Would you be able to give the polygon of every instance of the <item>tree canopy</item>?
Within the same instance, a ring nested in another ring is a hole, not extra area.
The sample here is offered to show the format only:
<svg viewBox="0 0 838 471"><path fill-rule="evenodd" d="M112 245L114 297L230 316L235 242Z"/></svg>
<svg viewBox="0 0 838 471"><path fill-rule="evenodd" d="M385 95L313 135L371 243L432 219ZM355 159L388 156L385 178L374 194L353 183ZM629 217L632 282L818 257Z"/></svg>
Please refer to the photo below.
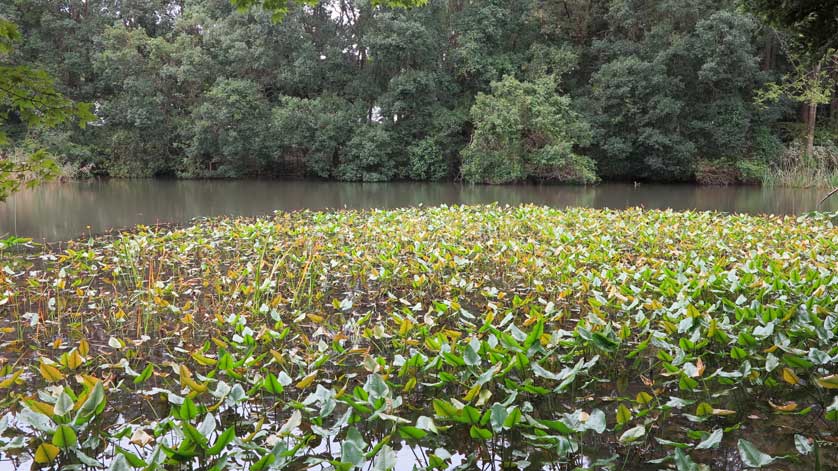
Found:
<svg viewBox="0 0 838 471"><path fill-rule="evenodd" d="M74 173L134 177L165 175L190 178L292 175L358 181L463 179L478 182L540 181L589 182L599 179L704 181L710 168L713 181L753 181L778 159L784 143L794 139L786 124L799 120L799 111L788 93L776 101L760 100L767 86L794 70L768 24L741 9L737 0L569 0L557 3L528 0L461 1L279 0L150 0L129 5L106 0L90 0L83 3L17 2L0 6L0 15L18 24L23 39L9 57L14 64L25 64L55 77L55 91L74 102L95 103L96 125L85 128L43 128L27 122L27 115L13 112L3 124L7 153L39 145L57 156L64 168ZM829 120L823 120L818 143L831 140ZM821 113L831 117L838 108L826 102Z"/></svg>

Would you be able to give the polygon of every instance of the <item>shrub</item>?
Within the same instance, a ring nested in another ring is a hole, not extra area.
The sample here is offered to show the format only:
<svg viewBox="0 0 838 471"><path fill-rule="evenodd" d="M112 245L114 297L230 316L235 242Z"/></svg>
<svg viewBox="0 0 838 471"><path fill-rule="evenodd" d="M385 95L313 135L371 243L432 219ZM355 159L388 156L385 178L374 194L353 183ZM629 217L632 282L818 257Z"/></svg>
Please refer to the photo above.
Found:
<svg viewBox="0 0 838 471"><path fill-rule="evenodd" d="M499 184L532 178L572 183L591 183L595 181L594 162L589 158L574 153L574 146L587 144L590 140L589 124L573 109L571 99L556 93L556 83L554 77L545 77L532 82L521 82L507 75L503 80L491 83L492 94L479 94L471 110L474 131L471 142L462 152L462 176L466 181Z"/></svg>

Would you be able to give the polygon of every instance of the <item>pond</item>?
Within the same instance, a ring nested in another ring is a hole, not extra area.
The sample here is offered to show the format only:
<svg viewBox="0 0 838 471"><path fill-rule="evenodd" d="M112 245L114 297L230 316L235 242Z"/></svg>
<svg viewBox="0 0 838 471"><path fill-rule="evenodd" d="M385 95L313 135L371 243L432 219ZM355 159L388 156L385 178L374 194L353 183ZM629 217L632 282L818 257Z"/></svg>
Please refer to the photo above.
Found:
<svg viewBox="0 0 838 471"><path fill-rule="evenodd" d="M112 228L127 228L138 224L183 223L197 217L228 215L256 216L282 210L341 208L392 208L422 205L499 203L504 204L531 203L561 208L570 206L620 208L639 206L647 208L684 210L689 209L750 213L795 214L814 210L825 191L812 189L768 188L752 186L716 187L712 186L609 183L593 186L512 185L502 186L464 185L453 183L345 183L313 181L236 180L232 181L124 180L111 180L48 184L13 195L6 203L0 203L0 234L12 234L37 240L58 241L104 232ZM838 211L838 196L824 204L823 210Z"/></svg>
<svg viewBox="0 0 838 471"><path fill-rule="evenodd" d="M269 464L287 471L342 469L447 470L660 470L752 469L789 470L837 469L838 445L838 305L833 268L838 264L838 231L831 216L767 217L713 213L485 205L370 211L280 212L267 219L218 218L179 228L146 229L44 249L23 243L4 250L0 284L0 449L0 469L42 469L32 462L52 465L51 469L126 469L161 464L163 469L267 469Z"/></svg>

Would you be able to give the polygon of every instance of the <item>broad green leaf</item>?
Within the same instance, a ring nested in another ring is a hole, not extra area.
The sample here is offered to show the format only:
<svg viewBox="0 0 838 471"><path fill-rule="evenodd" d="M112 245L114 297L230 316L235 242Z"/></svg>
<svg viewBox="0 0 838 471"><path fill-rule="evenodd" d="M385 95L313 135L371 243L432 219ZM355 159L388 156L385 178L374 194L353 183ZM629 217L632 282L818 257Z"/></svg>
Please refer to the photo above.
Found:
<svg viewBox="0 0 838 471"><path fill-rule="evenodd" d="M769 465L774 462L775 458L758 450L751 442L740 438L737 445L740 457L745 465L754 468L760 468Z"/></svg>
<svg viewBox="0 0 838 471"><path fill-rule="evenodd" d="M398 427L399 432L403 439L410 439L419 440L423 438L427 435L426 431L416 427L403 425Z"/></svg>
<svg viewBox="0 0 838 471"><path fill-rule="evenodd" d="M231 426L224 431L218 438L214 444L207 450L207 454L211 456L216 455L222 452L227 445L232 442L235 437L235 427Z"/></svg>
<svg viewBox="0 0 838 471"><path fill-rule="evenodd" d="M472 425L468 434L473 438L477 440L487 440L491 439L493 435L490 430L478 427L476 425Z"/></svg>
<svg viewBox="0 0 838 471"><path fill-rule="evenodd" d="M620 404L617 409L616 414L617 423L620 425L624 425L628 423L632 418L632 414L630 410L624 405Z"/></svg>
<svg viewBox="0 0 838 471"><path fill-rule="evenodd" d="M723 437L723 429L716 429L705 439L696 446L696 449L708 449L717 447L721 441Z"/></svg>
<svg viewBox="0 0 838 471"><path fill-rule="evenodd" d="M75 447L78 442L77 436L74 430L68 425L59 425L52 438L52 444L60 448L68 448Z"/></svg>
<svg viewBox="0 0 838 471"><path fill-rule="evenodd" d="M144 382L149 378L150 378L153 373L153 363L148 363L141 373L133 380L134 384L140 384Z"/></svg>
<svg viewBox="0 0 838 471"><path fill-rule="evenodd" d="M619 442L625 444L634 442L643 437L647 433L644 425L639 425L625 431L619 438Z"/></svg>
<svg viewBox="0 0 838 471"><path fill-rule="evenodd" d="M78 410L73 421L75 425L80 425L85 423L98 413L104 408L105 400L105 393L101 381L96 381L96 382L85 401Z"/></svg>

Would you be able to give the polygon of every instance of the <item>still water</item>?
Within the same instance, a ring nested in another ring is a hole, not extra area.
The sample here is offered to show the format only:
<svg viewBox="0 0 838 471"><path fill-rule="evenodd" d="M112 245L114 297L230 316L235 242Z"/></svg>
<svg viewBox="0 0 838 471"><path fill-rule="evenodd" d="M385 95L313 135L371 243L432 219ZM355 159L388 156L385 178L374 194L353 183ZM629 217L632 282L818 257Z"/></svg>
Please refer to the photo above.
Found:
<svg viewBox="0 0 838 471"><path fill-rule="evenodd" d="M18 193L0 205L0 236L11 234L38 240L60 241L132 226L137 224L184 223L196 217L227 215L263 215L278 210L341 208L391 208L422 205L499 203L504 204L531 203L556 207L579 206L603 208L622 208L636 206L658 209L691 209L750 213L797 214L815 209L825 191L809 189L765 188L753 186L720 187L687 185L625 184L612 183L590 186L513 185L503 186L465 185L450 183L345 183L310 181L237 180L233 181L121 180L104 180L66 183L54 183ZM838 211L838 195L823 205L822 210Z"/></svg>

